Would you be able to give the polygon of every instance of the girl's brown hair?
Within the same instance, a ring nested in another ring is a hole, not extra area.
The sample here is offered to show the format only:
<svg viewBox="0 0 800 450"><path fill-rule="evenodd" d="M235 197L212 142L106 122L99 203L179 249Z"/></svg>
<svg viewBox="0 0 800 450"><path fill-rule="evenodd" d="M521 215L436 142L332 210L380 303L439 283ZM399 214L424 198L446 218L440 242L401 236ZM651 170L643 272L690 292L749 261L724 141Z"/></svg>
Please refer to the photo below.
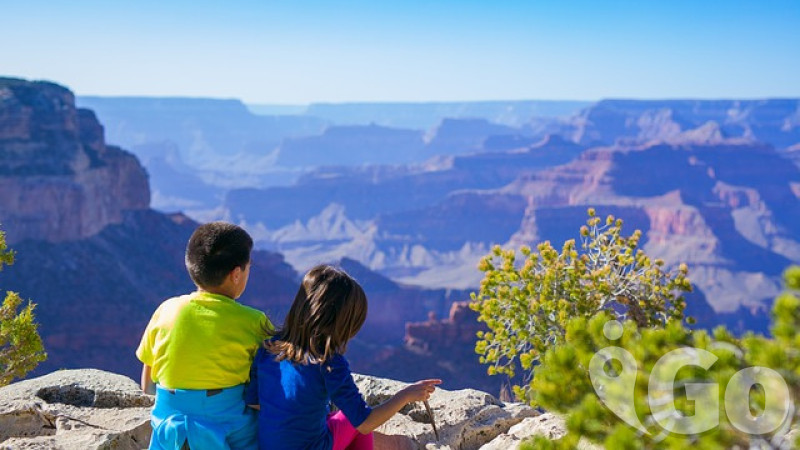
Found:
<svg viewBox="0 0 800 450"><path fill-rule="evenodd" d="M348 341L355 336L365 321L367 313L367 303L366 296L361 286L344 271L329 265L318 265L310 270L304 278L282 328L276 332L277 339L265 342L266 349L276 355L276 361L286 360L303 364L310 362L325 362L335 354L345 352Z"/></svg>

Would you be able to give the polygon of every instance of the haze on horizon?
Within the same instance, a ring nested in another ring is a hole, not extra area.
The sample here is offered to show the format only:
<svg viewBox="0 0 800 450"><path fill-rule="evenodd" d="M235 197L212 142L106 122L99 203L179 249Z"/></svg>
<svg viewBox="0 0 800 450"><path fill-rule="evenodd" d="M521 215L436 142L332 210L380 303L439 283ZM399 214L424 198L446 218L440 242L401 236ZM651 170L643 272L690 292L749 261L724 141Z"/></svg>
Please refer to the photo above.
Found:
<svg viewBox="0 0 800 450"><path fill-rule="evenodd" d="M800 2L795 0L753 1L555 1L364 1L360 0L287 2L245 0L206 2L144 0L133 3L81 0L66 3L32 0L3 4L0 37L0 75L52 81L65 85L79 95L239 98L248 103L277 104L304 104L312 102L382 102L510 100L596 100L602 98L747 98L800 97Z"/></svg>

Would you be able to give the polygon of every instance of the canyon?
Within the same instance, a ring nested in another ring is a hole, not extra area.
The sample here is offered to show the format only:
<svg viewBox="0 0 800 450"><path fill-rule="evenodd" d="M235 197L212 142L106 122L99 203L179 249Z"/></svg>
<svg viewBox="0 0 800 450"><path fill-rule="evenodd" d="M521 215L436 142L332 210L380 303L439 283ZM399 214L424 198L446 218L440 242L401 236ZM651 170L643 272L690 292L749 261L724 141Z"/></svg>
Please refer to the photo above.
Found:
<svg viewBox="0 0 800 450"><path fill-rule="evenodd" d="M781 289L780 275L787 265L800 262L800 170L798 166L798 100L720 101L605 101L581 104L496 103L477 105L314 105L299 113L261 117L236 100L182 99L78 98L78 104L95 104L100 113L78 106L70 90L52 83L0 78L0 224L17 255L17 262L0 273L0 285L38 303L36 312L49 356L36 375L58 368L94 367L136 377L139 366L132 353L149 316L162 299L194 289L183 269L183 248L197 222L221 219L242 224L257 240L252 277L242 302L263 310L279 325L294 296L302 273L313 264L332 261L357 277L371 301L368 322L347 353L358 371L407 381L425 376L429 367L452 388L475 387L497 394L506 381L486 375L473 350L477 322L465 302L482 280L476 264L495 244L510 248L576 239L589 207L624 219L624 232L643 231L643 249L674 267L686 261L695 290L688 298L688 312L706 329L723 323L738 331L766 331L771 300Z"/></svg>
<svg viewBox="0 0 800 450"><path fill-rule="evenodd" d="M91 111L75 107L73 93L56 84L0 78L0 187L0 223L16 255L16 263L0 272L0 285L36 302L35 314L48 356L33 375L64 368L92 367L135 377L142 367L132 354L151 314L163 299L195 290L184 268L184 247L197 223L182 213L166 214L149 208L148 174L133 154L105 144L104 131ZM425 319L429 311L444 311L456 299L467 298L464 292L401 286L369 270L352 260L334 261L359 278L370 299L371 313L359 337L363 354L378 347L402 345L405 322ZM281 254L258 249L252 253L252 275L242 302L265 311L278 327L298 290L301 274L287 264ZM451 377L452 381L465 385L468 380ZM354 357L367 361L368 357L355 351Z"/></svg>

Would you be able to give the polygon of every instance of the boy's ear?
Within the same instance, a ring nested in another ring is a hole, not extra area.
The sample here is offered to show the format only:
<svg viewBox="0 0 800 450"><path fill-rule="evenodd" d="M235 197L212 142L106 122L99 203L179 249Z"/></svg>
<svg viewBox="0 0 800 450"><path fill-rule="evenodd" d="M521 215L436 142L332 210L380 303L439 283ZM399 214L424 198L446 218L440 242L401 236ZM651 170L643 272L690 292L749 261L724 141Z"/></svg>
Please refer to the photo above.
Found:
<svg viewBox="0 0 800 450"><path fill-rule="evenodd" d="M230 280L237 284L239 283L243 275L243 271L241 267L237 266L229 273Z"/></svg>

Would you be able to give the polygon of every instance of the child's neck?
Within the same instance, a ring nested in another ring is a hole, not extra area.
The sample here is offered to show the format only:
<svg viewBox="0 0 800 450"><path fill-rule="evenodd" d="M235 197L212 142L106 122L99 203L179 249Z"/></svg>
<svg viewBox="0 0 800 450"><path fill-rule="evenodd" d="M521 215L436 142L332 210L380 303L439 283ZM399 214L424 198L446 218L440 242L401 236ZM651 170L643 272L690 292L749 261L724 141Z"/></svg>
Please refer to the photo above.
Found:
<svg viewBox="0 0 800 450"><path fill-rule="evenodd" d="M210 288L206 287L198 287L198 290L202 292L207 292L213 294L225 296L232 299L235 299L233 289L227 289L223 286L214 287Z"/></svg>

